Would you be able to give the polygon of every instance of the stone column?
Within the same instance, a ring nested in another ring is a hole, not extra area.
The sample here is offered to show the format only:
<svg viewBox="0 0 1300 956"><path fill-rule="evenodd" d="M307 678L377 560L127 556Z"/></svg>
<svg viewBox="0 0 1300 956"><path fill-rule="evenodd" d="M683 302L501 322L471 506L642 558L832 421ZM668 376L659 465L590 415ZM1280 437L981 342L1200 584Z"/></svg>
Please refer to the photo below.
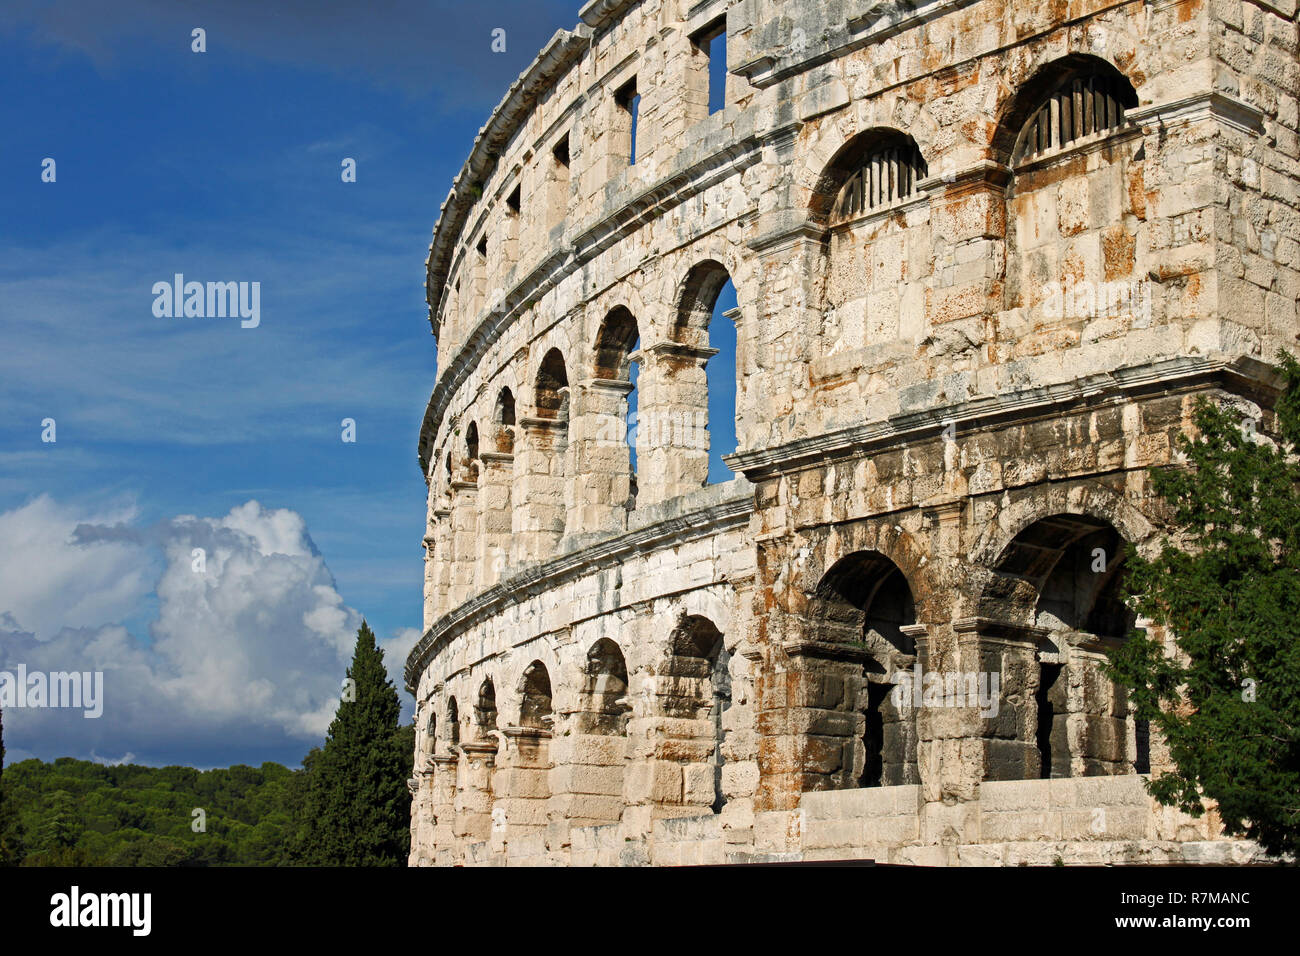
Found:
<svg viewBox="0 0 1300 956"><path fill-rule="evenodd" d="M967 740L961 746L965 779L946 779L945 787L960 787L965 791L978 786L978 780L969 779L977 774L981 780L1039 779L1041 765L1036 738L1038 711L1036 699L1040 682L1039 647L1048 634L1045 628L974 617L955 621L952 626L957 638L956 671L998 674L999 694L996 714L984 718L976 707L962 708L960 712ZM944 778L951 778L956 754L945 754ZM978 753L971 754L969 744L978 739Z"/></svg>
<svg viewBox="0 0 1300 956"><path fill-rule="evenodd" d="M549 748L552 731L538 728L510 726L502 731L506 744L507 758L498 773L506 822L506 839L511 840L523 834L542 831L547 827L550 795L550 764Z"/></svg>
<svg viewBox="0 0 1300 956"><path fill-rule="evenodd" d="M479 481L477 543L480 588L486 588L498 582L510 560L511 537L513 516L511 503L514 472L514 455L487 451L480 453L482 472Z"/></svg>
<svg viewBox="0 0 1300 956"><path fill-rule="evenodd" d="M565 478L564 465L568 439L567 421L527 417L518 420L524 438L516 454L512 530L513 534L511 564L522 565L552 557L565 528Z"/></svg>
<svg viewBox="0 0 1300 956"><path fill-rule="evenodd" d="M917 189L931 194L930 223L935 242L933 278L926 292L926 314L931 328L948 324L964 333L968 340L982 345L990 339L990 325L1003 305L1005 275L1006 187L1011 177L1010 167L988 160L983 160L963 170L918 181Z"/></svg>
<svg viewBox="0 0 1300 956"><path fill-rule="evenodd" d="M862 739L866 730L862 704L866 683L864 664L870 655L861 645L794 638L784 642L774 662L771 657L759 681L759 763L761 775L758 809L795 810L804 791L853 788L864 759Z"/></svg>
<svg viewBox="0 0 1300 956"><path fill-rule="evenodd" d="M456 807L460 755L453 752L431 756L432 771L431 790L432 829L431 852L437 865L445 865L456 856Z"/></svg>
<svg viewBox="0 0 1300 956"><path fill-rule="evenodd" d="M476 590L476 573L478 562L477 536L478 532L478 487L476 481L458 480L452 482L451 535L451 575L447 611L453 610L469 598Z"/></svg>
<svg viewBox="0 0 1300 956"><path fill-rule="evenodd" d="M459 763L455 811L454 836L462 844L487 841L492 834L493 776L498 745L494 740L462 743L458 746L465 758Z"/></svg>
<svg viewBox="0 0 1300 956"><path fill-rule="evenodd" d="M653 504L703 487L707 482L709 462L708 393L705 367L717 349L664 342L641 350L646 362L639 383L640 394L636 439L638 463L638 503Z"/></svg>
<svg viewBox="0 0 1300 956"><path fill-rule="evenodd" d="M607 825L621 821L625 801L624 788L628 755L627 717L580 709L569 713L557 713L550 753L553 766L551 777L552 789L551 805L557 818L574 827ZM581 705L591 707L590 701L584 700Z"/></svg>
<svg viewBox="0 0 1300 956"><path fill-rule="evenodd" d="M635 489L627 437L627 398L633 387L630 382L610 379L590 379L580 384L570 424L570 443L572 448L573 476L567 485L567 509L566 534L580 534L598 531L618 531L626 528L628 511L634 499Z"/></svg>
<svg viewBox="0 0 1300 956"><path fill-rule="evenodd" d="M453 541L451 515L451 509L447 507L438 507L433 512L435 521L433 532L433 586L430 625L449 610L453 563L452 558L452 545Z"/></svg>

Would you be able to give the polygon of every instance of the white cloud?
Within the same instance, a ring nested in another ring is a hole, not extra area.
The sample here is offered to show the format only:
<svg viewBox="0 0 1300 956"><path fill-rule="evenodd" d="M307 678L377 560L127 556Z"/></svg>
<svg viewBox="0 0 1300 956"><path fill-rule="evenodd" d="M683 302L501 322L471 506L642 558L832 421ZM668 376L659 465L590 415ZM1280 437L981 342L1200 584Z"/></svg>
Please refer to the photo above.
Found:
<svg viewBox="0 0 1300 956"><path fill-rule="evenodd" d="M179 516L151 527L134 528L130 509L101 513L82 523L73 510L44 496L0 516L0 537L7 541L0 572L0 669L104 671L103 717L85 720L80 711L14 709L5 719L9 739L27 752L91 757L96 751L157 759L154 754L193 754L192 763L222 763L242 748L260 753L279 747L301 752L322 741L337 705L340 682L351 655L361 614L345 604L300 515L249 501L219 518ZM138 640L121 623L153 591L159 607L147 641ZM397 674L419 631L409 627L383 642L390 673ZM194 571L195 548L205 551L205 570Z"/></svg>

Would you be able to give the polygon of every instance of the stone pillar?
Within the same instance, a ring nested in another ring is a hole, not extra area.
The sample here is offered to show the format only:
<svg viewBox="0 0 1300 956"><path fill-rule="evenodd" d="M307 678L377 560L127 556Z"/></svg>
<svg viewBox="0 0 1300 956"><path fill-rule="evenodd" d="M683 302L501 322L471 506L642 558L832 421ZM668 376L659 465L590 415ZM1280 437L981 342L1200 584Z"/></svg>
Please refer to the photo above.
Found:
<svg viewBox="0 0 1300 956"><path fill-rule="evenodd" d="M847 789L857 786L857 775L864 761L862 740L866 729L862 705L866 682L864 666L870 655L861 645L795 638L784 642L777 661L770 660L759 680L759 763L761 775L758 809L791 810L798 807L800 794L809 790Z"/></svg>
<svg viewBox="0 0 1300 956"><path fill-rule="evenodd" d="M947 324L961 331L969 341L983 345L991 338L989 326L1003 306L1006 262L1006 187L1011 177L1010 167L988 160L983 160L963 170L918 181L917 189L931 194L930 221L935 244L932 260L935 264L931 285L927 288L925 312L931 328Z"/></svg>
<svg viewBox="0 0 1300 956"><path fill-rule="evenodd" d="M512 531L512 564L523 565L553 556L565 527L565 459L568 440L568 424L561 420L534 418L523 418L518 421L523 434L522 447L516 452Z"/></svg>
<svg viewBox="0 0 1300 956"><path fill-rule="evenodd" d="M476 589L478 558L477 538L478 530L478 487L476 481L458 480L452 482L451 535L451 573L447 611L451 611L472 596Z"/></svg>
<svg viewBox="0 0 1300 956"><path fill-rule="evenodd" d="M1040 683L1039 647L1049 633L1043 628L975 617L955 621L952 626L957 638L956 671L1000 675L997 714L983 718L977 708L967 707L959 710L966 732L962 748L964 776L988 780L1039 779L1041 765L1036 738L1038 715L1037 695ZM946 787L961 783L965 790L978 785L978 780L946 781ZM944 777L951 777L954 755L946 754ZM976 741L978 752L971 753L970 745Z"/></svg>
<svg viewBox="0 0 1300 956"><path fill-rule="evenodd" d="M430 804L432 813L431 852L437 865L445 865L456 857L456 809L460 755L453 752L431 756L432 771Z"/></svg>
<svg viewBox="0 0 1300 956"><path fill-rule="evenodd" d="M574 827L597 826L621 822L625 800L624 793L628 756L627 715L614 715L582 709L569 713L558 714L550 747L553 768L551 776L552 792L551 804L556 816ZM584 700L581 706L592 707L590 700Z"/></svg>
<svg viewBox="0 0 1300 956"><path fill-rule="evenodd" d="M479 481L477 543L480 588L486 588L500 581L510 558L513 512L511 504L514 472L514 455L487 451L480 453L482 472Z"/></svg>
<svg viewBox="0 0 1300 956"><path fill-rule="evenodd" d="M450 507L438 507L433 512L435 521L433 531L433 588L429 623L430 625L450 609L450 593L453 566L452 553L453 536L452 532L451 511Z"/></svg>
<svg viewBox="0 0 1300 956"><path fill-rule="evenodd" d="M455 802L454 836L462 844L487 841L492 834L493 788L493 776L498 745L494 740L462 743L458 746L465 758L460 761Z"/></svg>
<svg viewBox="0 0 1300 956"><path fill-rule="evenodd" d="M638 465L638 503L653 504L703 487L707 482L709 462L707 363L717 349L664 342L641 350L646 362L639 383L640 396L636 438Z"/></svg>
<svg viewBox="0 0 1300 956"><path fill-rule="evenodd" d="M551 767L549 749L552 734L550 730L528 727L510 726L501 731L505 739L507 758L497 775L506 821L506 839L511 840L523 834L539 832L547 827L550 795L550 775Z"/></svg>
<svg viewBox="0 0 1300 956"><path fill-rule="evenodd" d="M572 449L573 477L567 484L567 508L566 535L623 530L627 527L627 515L636 494L627 441L627 400L633 386L629 381L606 379L589 379L579 385L577 402L573 409L569 436Z"/></svg>
<svg viewBox="0 0 1300 956"><path fill-rule="evenodd" d="M1075 777L1125 774L1133 772L1128 746L1129 721L1127 693L1104 673L1103 667L1107 659L1107 649L1118 645L1119 641L1081 632L1053 634L1053 640L1063 644L1066 657L1063 691L1066 714L1066 739L1069 755L1068 775ZM1056 771L1054 766L1052 776L1061 776Z"/></svg>

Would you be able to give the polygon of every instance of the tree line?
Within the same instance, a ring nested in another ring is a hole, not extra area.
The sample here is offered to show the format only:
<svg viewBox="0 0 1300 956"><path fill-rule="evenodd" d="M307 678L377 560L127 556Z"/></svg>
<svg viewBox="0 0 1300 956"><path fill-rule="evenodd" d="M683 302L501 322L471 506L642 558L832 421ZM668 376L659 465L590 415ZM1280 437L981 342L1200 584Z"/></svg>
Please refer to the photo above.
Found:
<svg viewBox="0 0 1300 956"><path fill-rule="evenodd" d="M4 767L3 722L0 714L0 864L14 866L216 866L405 865L409 846L409 790L414 748L414 726L400 724L400 703L371 630L363 621L336 714L323 746L312 748L297 770L274 763L199 771L189 767L110 766L64 757L49 763L34 759Z"/></svg>

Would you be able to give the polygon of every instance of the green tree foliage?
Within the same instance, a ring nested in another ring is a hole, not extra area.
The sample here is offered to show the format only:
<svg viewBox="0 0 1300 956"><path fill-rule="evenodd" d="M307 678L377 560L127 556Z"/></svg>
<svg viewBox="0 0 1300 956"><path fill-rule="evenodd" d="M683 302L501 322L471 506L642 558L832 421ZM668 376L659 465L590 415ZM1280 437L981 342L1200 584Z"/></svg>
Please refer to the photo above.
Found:
<svg viewBox="0 0 1300 956"><path fill-rule="evenodd" d="M1256 840L1271 854L1300 854L1300 458L1300 364L1284 354L1281 366L1285 387L1276 409L1276 433L1271 440L1255 433L1263 429L1230 410L1202 399L1195 408L1196 437L1181 436L1179 443L1188 467L1152 470L1152 488L1169 503L1179 532L1178 546L1169 544L1150 562L1132 554L1128 583L1137 612L1171 631L1179 653L1170 657L1156 638L1139 631L1111 656L1111 675L1130 687L1138 718L1150 720L1167 743L1176 770L1151 780L1150 791L1161 802L1199 816L1204 796L1216 801L1227 833Z"/></svg>
<svg viewBox="0 0 1300 956"><path fill-rule="evenodd" d="M363 620L358 636L343 695L324 746L304 760L307 776L303 823L296 851L302 862L316 865L405 866L409 848L410 795L406 784L413 765L413 729L399 725L400 705L396 690L385 672L382 650L376 646L374 634Z"/></svg>
<svg viewBox="0 0 1300 956"><path fill-rule="evenodd" d="M201 771L184 767L107 766L63 757L51 763L28 759L4 770L5 801L17 818L19 847L26 846L23 866L112 865L130 866L285 865L293 863L288 850L299 823L294 807L303 774L274 763ZM205 827L196 832L194 809L203 809Z"/></svg>

